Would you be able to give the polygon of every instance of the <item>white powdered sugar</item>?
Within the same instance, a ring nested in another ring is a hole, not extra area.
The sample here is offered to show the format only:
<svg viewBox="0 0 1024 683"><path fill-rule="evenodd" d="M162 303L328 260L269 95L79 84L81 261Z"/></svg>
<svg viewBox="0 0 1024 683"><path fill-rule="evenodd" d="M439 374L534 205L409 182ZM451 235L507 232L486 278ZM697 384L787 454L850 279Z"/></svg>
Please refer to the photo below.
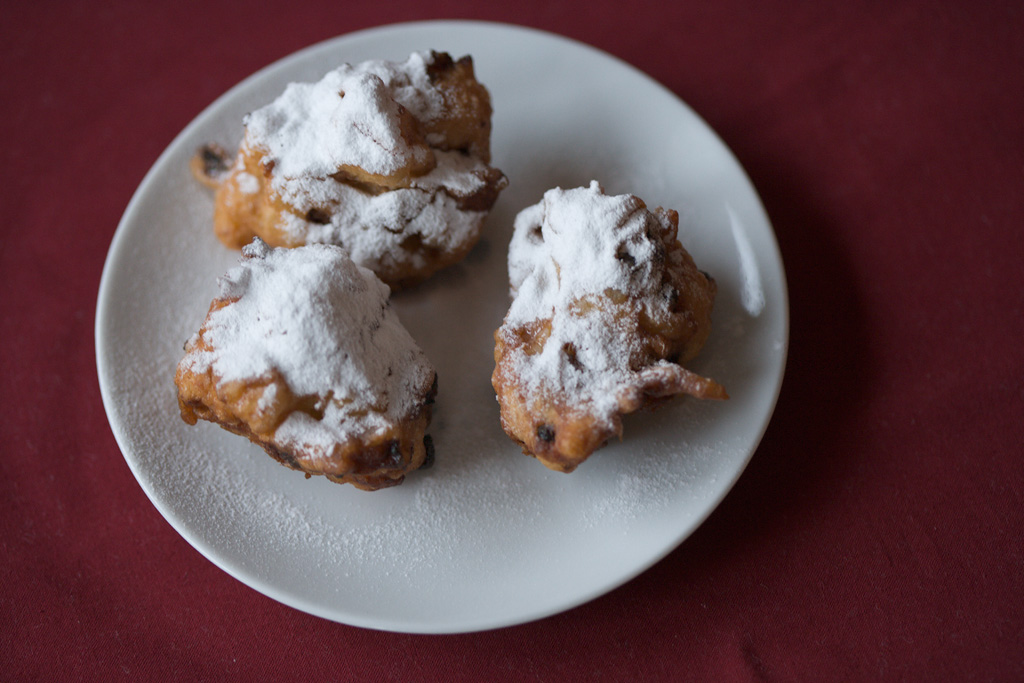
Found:
<svg viewBox="0 0 1024 683"><path fill-rule="evenodd" d="M449 252L476 240L486 211L462 209L459 201L485 189L490 166L475 154L429 147L442 141L403 131L401 109L423 124L445 117L445 99L428 75L429 54L415 52L403 63L377 60L339 66L314 83L291 83L275 101L245 117L246 133L242 150L257 151L269 173L269 187L288 207L275 227L287 235L291 244L328 243L343 246L357 263L377 271L397 260L410 261L413 268L422 267L426 251ZM339 180L337 174L347 168L385 177L409 176L402 185L383 192L370 191ZM244 153L236 160L235 177L247 177L241 193L256 192L244 171Z"/></svg>
<svg viewBox="0 0 1024 683"><path fill-rule="evenodd" d="M402 136L399 105L409 109L415 118L435 117L443 104L441 97L430 85L423 54L414 54L407 62L400 64L376 60L355 65L345 64L329 72L317 83L291 83L274 102L247 115L245 123L250 142L263 148L275 164L275 173L284 180L307 176L325 177L336 172L343 166L354 166L373 174L389 175L412 163L424 163L431 153L425 146L412 146Z"/></svg>
<svg viewBox="0 0 1024 683"><path fill-rule="evenodd" d="M245 171L238 173L235 177L235 181L240 191L244 194L256 194L260 188L260 184L257 177Z"/></svg>
<svg viewBox="0 0 1024 683"><path fill-rule="evenodd" d="M396 253L410 235L416 235L424 246L445 251L457 248L480 228L485 212L459 210L455 195L468 196L482 187L487 164L459 152L444 152L436 150L438 164L431 172L412 180L410 189L401 188L373 195L327 177L306 177L300 181L283 183L279 189L282 199L303 215L311 209L330 207L330 220L325 223L311 222L294 213L284 212L285 223L279 226L299 243L327 243L343 245L356 263L373 269L385 258Z"/></svg>
<svg viewBox="0 0 1024 683"><path fill-rule="evenodd" d="M336 442L387 428L412 411L435 372L388 304L389 288L368 270L355 265L342 249L328 245L314 245L293 249L272 249L258 239L243 249L243 260L220 280L220 298L233 302L210 313L201 333L213 350L197 348L198 335L191 339L182 365L200 374L211 368L219 382L254 382L278 373L295 396L321 397L322 420L302 411L293 411L277 429L274 439L282 445L301 446L315 456L325 456ZM265 408L273 403L276 386L271 382L258 403Z"/></svg>
<svg viewBox="0 0 1024 683"><path fill-rule="evenodd" d="M617 324L611 312L581 309L587 300L605 309L611 309L609 295L644 296L654 305L667 306L668 297L649 297L662 286L656 251L660 248L660 235L665 229L659 216L647 210L642 201L631 195L607 196L595 180L588 187L565 190L558 188L547 191L541 202L522 211L516 219L508 257L512 302L502 328L518 328L535 321L551 319L551 335L540 352L532 355L520 352L515 359L515 371L529 393L551 384L598 415L605 415L610 419L618 410L618 394L632 377L628 362L635 349L635 332Z"/></svg>

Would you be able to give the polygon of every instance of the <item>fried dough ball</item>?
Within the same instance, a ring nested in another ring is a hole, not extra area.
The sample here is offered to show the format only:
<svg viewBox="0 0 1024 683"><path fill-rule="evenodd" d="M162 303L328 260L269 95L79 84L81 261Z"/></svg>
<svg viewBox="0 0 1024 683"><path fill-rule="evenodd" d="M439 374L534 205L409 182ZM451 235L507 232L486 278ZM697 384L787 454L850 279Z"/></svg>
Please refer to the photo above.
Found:
<svg viewBox="0 0 1024 683"><path fill-rule="evenodd" d="M437 374L389 307L387 287L369 271L355 265L342 249L329 245L314 245L293 249L273 249L258 239L243 249L243 260L220 280L220 295L214 299L199 331L188 341L174 377L182 420L193 425L201 418L248 438L285 466L370 491L402 483L405 475L433 459L432 442L425 432L430 422Z"/></svg>
<svg viewBox="0 0 1024 683"><path fill-rule="evenodd" d="M698 269L677 238L678 213L660 208L649 211L643 201L634 195L609 196L594 180L587 188L549 190L538 204L523 210L516 219L508 258L513 303L495 337L495 369L492 376L505 432L530 454L555 471L570 472L612 437L622 435L621 416L685 393L700 398L726 399L724 387L682 366L697 355L710 334L715 283Z"/></svg>
<svg viewBox="0 0 1024 683"><path fill-rule="evenodd" d="M273 246L294 247L315 242L343 246L357 264L369 268L394 289L411 285L464 258L478 240L486 216L508 182L502 171L490 166L491 101L487 89L476 80L471 56L454 60L445 52L414 53L403 63L376 60L340 66L315 83L291 83L274 102L246 116L243 142L227 173L217 167L218 150L212 145L200 149L192 163L192 170L203 183L216 187L214 231L225 246L240 248L257 236Z"/></svg>

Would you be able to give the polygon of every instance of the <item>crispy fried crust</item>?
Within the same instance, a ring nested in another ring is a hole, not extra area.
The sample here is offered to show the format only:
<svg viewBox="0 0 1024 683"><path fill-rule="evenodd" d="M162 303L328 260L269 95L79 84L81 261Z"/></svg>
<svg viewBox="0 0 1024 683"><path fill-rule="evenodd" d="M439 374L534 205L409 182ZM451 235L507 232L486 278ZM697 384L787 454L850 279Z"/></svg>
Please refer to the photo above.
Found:
<svg viewBox="0 0 1024 683"><path fill-rule="evenodd" d="M653 211L661 227L655 265L661 270L661 285L640 296L607 289L602 295L577 298L570 307L572 316L592 319L596 324L612 327L628 338L631 351L622 361L628 370L629 379L620 385L615 396L617 410L608 419L563 390L557 377L548 378L539 390L529 390L516 368L543 351L552 334L553 318L547 317L519 326L504 325L495 332L495 369L491 378L500 407L502 427L527 455L534 456L553 471L570 472L614 436L622 438L622 415L654 407L680 394L710 399L728 399L725 389L715 381L698 375L681 366L699 353L711 331L710 316L716 290L714 280L697 269L692 258L677 239L678 213L659 209ZM566 343L561 350L567 363L585 376L590 372L577 358L577 348ZM669 307L653 305L655 296L670 296Z"/></svg>
<svg viewBox="0 0 1024 683"><path fill-rule="evenodd" d="M490 145L492 110L489 93L476 79L472 58L466 55L454 61L448 53L432 52L428 73L432 84L439 88L445 100L446 116L424 123L424 134L429 137L438 136L441 141L438 146L442 149L462 151L479 158L486 163L491 162Z"/></svg>
<svg viewBox="0 0 1024 683"><path fill-rule="evenodd" d="M243 148L230 173L223 177L216 190L214 210L214 231L220 241L230 248L239 249L258 236L271 246L294 248L306 243L302 237L284 228L292 221L299 220L317 224L330 224L335 207L326 205L299 212L280 197L271 187L272 165L265 165L262 150ZM427 243L415 232L404 238L393 254L386 254L375 263L365 265L394 290L407 288L421 282L437 271L462 261L478 242L486 213L490 211L508 182L501 170L486 166L477 173L482 183L472 194L457 194L452 190L440 189L451 199L451 210L472 215L473 228L459 244L442 248ZM338 174L335 180L369 195L379 194L387 190ZM209 148L202 148L195 153L198 160L192 162L194 169L203 167L202 156L210 156ZM254 192L242 188L242 179L248 180L254 178L258 183L258 189ZM202 171L193 171L197 177L204 178ZM212 181L207 177L202 181L209 185Z"/></svg>
<svg viewBox="0 0 1024 683"><path fill-rule="evenodd" d="M320 418L326 396L296 396L278 373L249 382L224 382L209 368L199 374L180 364L175 376L181 418L192 426L200 419L212 422L259 445L272 457L285 466L304 472L306 476L323 475L336 483L349 483L362 490L375 490L400 484L408 473L430 463L433 458L432 440L425 434L432 416L432 408L437 390L436 373L431 383L421 387L415 407L383 433L353 430L358 436L337 444L327 458L313 456L299 448L282 446L275 438L275 430L296 410ZM186 352L209 351L213 348L204 335L206 323L187 345ZM209 312L232 303L231 299L214 299ZM274 384L273 401L267 401L267 387Z"/></svg>
<svg viewBox="0 0 1024 683"><path fill-rule="evenodd" d="M438 270L461 261L477 242L486 216L509 181L500 170L489 166L492 107L488 90L475 79L472 59L468 56L455 60L446 53L432 52L426 73L444 100L443 115L430 120L417 120L407 108L398 104L401 135L407 145L418 152L409 163L387 175L372 173L353 165L341 165L329 178L323 179L317 194L329 200L312 199L300 206L283 197L273 186L275 167L266 150L246 139L225 173L215 146L200 147L191 163L194 175L203 183L215 189L214 232L227 247L239 249L258 236L271 246L296 247L310 242L309 233L339 220L347 226L352 217L342 217L353 191L370 198L397 190L420 194L418 200L438 209L449 225L461 224L460 239L432 243L414 230L373 261L356 261L372 270L394 290L419 283ZM437 153L456 153L478 161L472 169L462 172L474 176L476 187L469 192L467 183L428 182L423 179L438 165ZM407 225L387 225L386 230L401 235ZM330 240L342 247L351 247L339 236ZM297 230L296 225L311 226Z"/></svg>

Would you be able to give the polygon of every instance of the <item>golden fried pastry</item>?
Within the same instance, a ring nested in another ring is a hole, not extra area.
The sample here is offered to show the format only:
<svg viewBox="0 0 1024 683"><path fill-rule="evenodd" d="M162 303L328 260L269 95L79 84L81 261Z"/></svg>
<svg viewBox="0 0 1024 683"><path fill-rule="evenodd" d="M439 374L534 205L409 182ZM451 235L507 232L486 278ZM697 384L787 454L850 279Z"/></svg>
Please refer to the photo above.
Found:
<svg viewBox="0 0 1024 683"><path fill-rule="evenodd" d="M700 271L677 239L678 213L658 208L651 211L634 195L607 196L596 181L586 188L548 190L541 202L522 211L516 218L509 254L510 283L513 300L501 327L495 332L495 369L491 379L499 402L503 429L525 450L552 469L569 473L613 436L622 436L621 416L685 393L702 398L728 398L723 387L682 367L697 354L709 336L715 282Z"/></svg>
<svg viewBox="0 0 1024 683"><path fill-rule="evenodd" d="M274 102L245 116L245 137L228 173L218 176L215 149L203 148L193 161L193 172L206 184L216 185L214 228L222 243L239 249L257 235L272 246L294 247L312 243L331 243L345 248L356 263L372 270L391 287L409 286L462 259L477 242L484 219L508 181L499 170L490 166L491 103L487 89L476 80L470 56L455 60L445 53L415 53L402 63L375 61L340 66L315 83L291 83Z"/></svg>
<svg viewBox="0 0 1024 683"><path fill-rule="evenodd" d="M311 245L294 249L272 248L257 238L242 250L243 260L220 280L220 295L214 299L199 331L187 343L175 375L180 413L189 425L205 419L252 440L285 466L368 490L392 486L432 458L432 442L425 432L429 424L436 387L436 373L389 306L389 290L371 271L357 266L342 249L331 245Z"/></svg>

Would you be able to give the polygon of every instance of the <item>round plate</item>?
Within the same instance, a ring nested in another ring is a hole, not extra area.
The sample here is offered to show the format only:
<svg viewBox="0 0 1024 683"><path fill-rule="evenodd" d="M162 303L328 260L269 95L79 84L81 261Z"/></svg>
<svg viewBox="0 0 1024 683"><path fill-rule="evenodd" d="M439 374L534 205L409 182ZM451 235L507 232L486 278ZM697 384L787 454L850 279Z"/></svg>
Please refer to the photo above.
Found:
<svg viewBox="0 0 1024 683"><path fill-rule="evenodd" d="M754 452L773 411L783 377L788 337L788 306L783 270L773 232L756 193L736 160L708 126L673 94L632 67L591 47L535 30L487 23L429 22L384 27L344 36L301 51L253 75L217 100L177 137L142 181L115 234L102 277L96 319L98 376L110 425L125 458L149 498L174 528L213 563L260 592L303 611L352 625L405 632L440 633L475 631L526 622L579 605L626 582L674 549L703 521L729 490ZM172 377L185 340L197 330L217 289L215 280L238 261L239 254L223 247L212 233L212 194L192 179L187 164L195 149L207 141L237 147L243 114L272 100L291 81L313 81L338 64L374 58L404 60L410 52L433 49L473 56L477 74L494 98L492 160L511 180L485 225L485 237L464 263L393 299L401 319L439 370L440 388L432 430L438 460L432 469L410 475L402 486L370 493L285 469L245 440L204 422L190 428L179 417ZM732 398L725 403L680 399L659 411L626 417L624 441L611 443L570 475L550 471L521 452L503 433L492 388L493 336L508 306L506 256L514 216L550 188L583 186L595 178L611 193L636 193L649 204L679 209L681 241L719 285L711 339L691 368L724 383Z"/></svg>

